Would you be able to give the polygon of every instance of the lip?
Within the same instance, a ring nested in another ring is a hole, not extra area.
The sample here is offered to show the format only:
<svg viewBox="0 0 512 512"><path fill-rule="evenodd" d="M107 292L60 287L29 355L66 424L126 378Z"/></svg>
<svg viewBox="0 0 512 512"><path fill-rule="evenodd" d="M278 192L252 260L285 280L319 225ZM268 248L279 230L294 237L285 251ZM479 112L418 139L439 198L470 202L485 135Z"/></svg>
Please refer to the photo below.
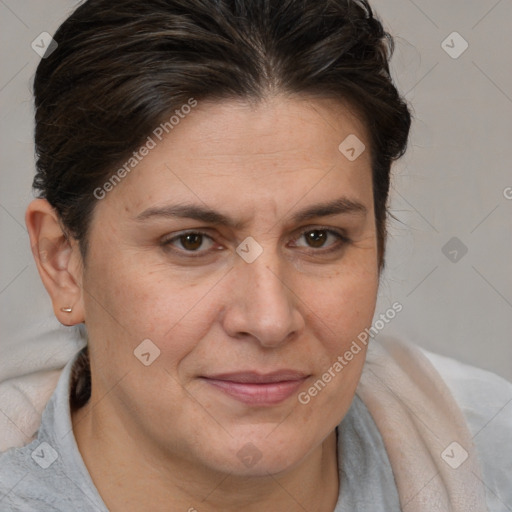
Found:
<svg viewBox="0 0 512 512"><path fill-rule="evenodd" d="M281 370L270 373L264 374L252 371L220 374L201 378L217 389L242 402L251 405L275 405L285 400L295 393L306 379L309 375L292 370Z"/></svg>

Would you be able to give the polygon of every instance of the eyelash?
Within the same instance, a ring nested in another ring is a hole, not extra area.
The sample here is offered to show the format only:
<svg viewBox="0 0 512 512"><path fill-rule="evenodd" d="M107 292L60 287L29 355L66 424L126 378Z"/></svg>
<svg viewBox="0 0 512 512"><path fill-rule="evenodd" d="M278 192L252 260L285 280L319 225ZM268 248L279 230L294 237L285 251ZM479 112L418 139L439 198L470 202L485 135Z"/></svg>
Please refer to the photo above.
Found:
<svg viewBox="0 0 512 512"><path fill-rule="evenodd" d="M200 251L188 251L184 249L171 249L171 243L190 234L199 235L213 240L212 237L205 232L197 230L188 230L180 233L172 237L161 241L161 246L165 249L169 249L183 257L190 258L197 258L202 257L213 252L212 250ZM346 244L351 242L351 240L341 232L327 227L320 227L304 229L295 240L299 240L303 236L308 233L315 231L324 231L337 237L338 239L338 243L331 244L328 249L318 248L320 249L310 248L309 252L324 254L329 254L332 252L341 250Z"/></svg>

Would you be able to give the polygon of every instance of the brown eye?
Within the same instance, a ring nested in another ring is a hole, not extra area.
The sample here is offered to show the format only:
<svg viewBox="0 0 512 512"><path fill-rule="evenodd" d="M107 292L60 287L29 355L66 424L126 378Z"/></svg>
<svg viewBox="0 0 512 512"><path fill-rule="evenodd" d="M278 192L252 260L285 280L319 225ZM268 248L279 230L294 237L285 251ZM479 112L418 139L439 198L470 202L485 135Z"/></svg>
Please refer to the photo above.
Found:
<svg viewBox="0 0 512 512"><path fill-rule="evenodd" d="M294 244L297 247L308 248L317 250L313 252L319 255L328 253L332 251L341 251L350 240L341 232L331 229L322 227L322 228L304 230Z"/></svg>
<svg viewBox="0 0 512 512"><path fill-rule="evenodd" d="M326 230L311 230L313 231L306 232L304 236L311 247L317 248L322 247L327 239L327 234Z"/></svg>
<svg viewBox="0 0 512 512"><path fill-rule="evenodd" d="M184 249L194 251L200 248L203 242L203 235L199 233L188 233L190 234L181 235L179 238L181 244Z"/></svg>
<svg viewBox="0 0 512 512"><path fill-rule="evenodd" d="M196 252L199 255L203 255L211 251L213 243L212 238L205 233L189 231L183 233L162 241L162 245L165 247L175 247L177 251L183 254Z"/></svg>

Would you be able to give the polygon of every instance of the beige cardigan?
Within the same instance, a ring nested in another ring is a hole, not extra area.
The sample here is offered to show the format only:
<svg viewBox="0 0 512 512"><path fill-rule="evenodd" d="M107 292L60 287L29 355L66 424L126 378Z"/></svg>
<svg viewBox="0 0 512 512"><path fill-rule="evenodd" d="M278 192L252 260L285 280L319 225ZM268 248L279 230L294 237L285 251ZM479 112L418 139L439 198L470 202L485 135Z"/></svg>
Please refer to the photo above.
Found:
<svg viewBox="0 0 512 512"><path fill-rule="evenodd" d="M485 501L485 490L472 438L462 413L446 384L428 359L417 347L392 339L385 339L371 346L357 391L372 416L383 439L393 472L403 512L483 512L488 510Z"/></svg>

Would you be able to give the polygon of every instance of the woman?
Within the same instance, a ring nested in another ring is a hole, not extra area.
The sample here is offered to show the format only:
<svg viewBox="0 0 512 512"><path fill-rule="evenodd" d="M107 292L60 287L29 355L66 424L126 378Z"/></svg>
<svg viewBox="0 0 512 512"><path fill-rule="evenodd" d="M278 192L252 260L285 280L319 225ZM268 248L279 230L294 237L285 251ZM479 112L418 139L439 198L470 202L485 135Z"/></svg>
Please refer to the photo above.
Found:
<svg viewBox="0 0 512 512"><path fill-rule="evenodd" d="M153 1L149 2L92 0L81 5L58 29L52 51L40 62L35 79L37 174L34 184L40 195L27 209L26 221L38 268L61 324L85 324L89 344L68 363L45 410L37 438L27 446L7 452L0 457L0 506L6 510L299 511L465 511L502 510L510 493L499 479L511 463L489 464L472 443L473 427L486 417L485 404L467 419L440 374L419 350L396 343L375 344L371 339L380 328L372 323L386 236L386 210L391 164L405 152L410 124L410 112L390 80L388 63L394 44L365 1ZM503 415L484 432L489 439L508 427ZM512 388L494 376L490 385L504 400ZM379 321L401 312L397 302Z"/></svg>

